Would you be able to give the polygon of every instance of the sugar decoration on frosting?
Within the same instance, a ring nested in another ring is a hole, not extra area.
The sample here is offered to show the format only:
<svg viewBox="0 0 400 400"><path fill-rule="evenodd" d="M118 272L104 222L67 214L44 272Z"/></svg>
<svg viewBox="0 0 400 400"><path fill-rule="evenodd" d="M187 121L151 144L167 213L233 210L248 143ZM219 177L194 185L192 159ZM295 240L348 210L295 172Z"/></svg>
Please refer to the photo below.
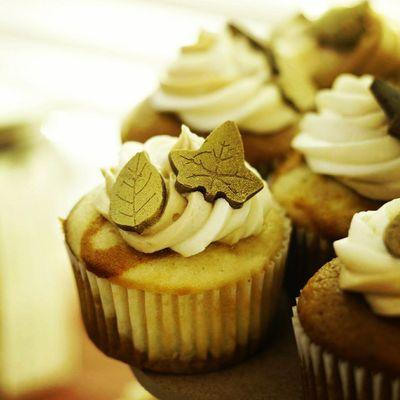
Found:
<svg viewBox="0 0 400 400"><path fill-rule="evenodd" d="M250 44L256 49L264 53L267 59L269 64L271 67L274 74L278 74L278 68L275 59L274 55L271 49L268 45L267 42L262 40L250 32L246 29L233 22L228 22L227 27L233 35L241 36L247 39Z"/></svg>
<svg viewBox="0 0 400 400"><path fill-rule="evenodd" d="M395 138L400 139L400 90L393 85L381 79L374 79L370 87L371 91L382 109L390 120L389 128L388 129L388 133Z"/></svg>
<svg viewBox="0 0 400 400"><path fill-rule="evenodd" d="M201 191L206 201L213 202L218 198L225 198L232 208L239 208L250 198L263 189L263 181L245 166L243 144L236 122L227 121L212 131L199 150L175 150L170 153L169 158L173 171L177 174L176 187L180 193Z"/></svg>
<svg viewBox="0 0 400 400"><path fill-rule="evenodd" d="M133 231L139 233L157 222L161 216L166 202L166 190L164 181L161 175L156 168L152 165L146 152L142 151L133 156L120 172L115 183L112 188L110 199L110 219L120 228L127 231Z"/></svg>
<svg viewBox="0 0 400 400"><path fill-rule="evenodd" d="M384 233L384 242L386 247L390 254L397 258L400 258L400 212L389 224L386 229Z"/></svg>

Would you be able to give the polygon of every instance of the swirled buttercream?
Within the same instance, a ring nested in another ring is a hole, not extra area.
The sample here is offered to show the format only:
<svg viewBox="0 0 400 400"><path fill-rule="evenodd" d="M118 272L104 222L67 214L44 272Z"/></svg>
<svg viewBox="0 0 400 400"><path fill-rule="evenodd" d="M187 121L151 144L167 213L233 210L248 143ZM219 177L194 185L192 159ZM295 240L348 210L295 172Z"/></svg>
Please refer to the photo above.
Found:
<svg viewBox="0 0 400 400"><path fill-rule="evenodd" d="M389 202L376 211L368 211L355 214L352 220L348 236L334 243L334 247L337 254L344 266L340 274L340 285L342 289L354 291L363 294L375 313L386 316L400 316L400 260L389 253L384 243L384 237L385 229L400 212L400 198Z"/></svg>
<svg viewBox="0 0 400 400"><path fill-rule="evenodd" d="M274 204L266 182L262 190L250 199L240 209L233 209L224 198L219 198L212 204L204 200L203 194L199 192L193 192L186 194L179 194L175 187L176 177L171 168L168 158L169 151L178 149L197 150L202 144L204 139L192 133L187 127L183 126L181 135L177 138L166 136L154 136L144 144L136 142L127 142L122 146L119 165L115 168L104 171L105 181L104 185L100 187L96 198L95 207L109 221L110 197L111 190L119 173L127 162L137 153L143 150L147 152L151 161L163 176L167 189L167 199L164 211L158 222L140 234L119 229L120 234L129 245L139 251L146 253L151 253L164 249L169 248L186 257L202 252L211 242L220 242L232 245L242 239L260 233L267 213ZM253 169L247 165L254 173L259 174Z"/></svg>
<svg viewBox="0 0 400 400"><path fill-rule="evenodd" d="M196 44L182 48L179 56L161 77L160 82L160 87L152 97L152 103L155 109L162 112L173 112L179 115L183 122L200 131L208 132L226 120L234 120L242 129L250 131L255 134L271 134L288 127L296 121L298 115L284 102L278 87L271 81L271 70L266 57L262 52L252 47L246 38L232 33L227 29L218 34L202 32Z"/></svg>
<svg viewBox="0 0 400 400"><path fill-rule="evenodd" d="M301 122L301 133L293 140L293 147L303 153L309 166L314 172L333 176L356 191L368 198L382 200L389 200L400 197L400 141L388 134L388 119L378 104L369 88L373 80L371 76L358 77L346 74L342 74L336 80L331 90L321 90L317 96L317 113L308 113Z"/></svg>

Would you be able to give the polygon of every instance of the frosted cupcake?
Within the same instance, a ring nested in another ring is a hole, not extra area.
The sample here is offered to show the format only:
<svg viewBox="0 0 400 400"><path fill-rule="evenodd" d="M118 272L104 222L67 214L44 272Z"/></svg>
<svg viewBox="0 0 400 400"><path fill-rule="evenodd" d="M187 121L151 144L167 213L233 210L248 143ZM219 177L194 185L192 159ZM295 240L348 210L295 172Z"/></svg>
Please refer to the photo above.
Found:
<svg viewBox="0 0 400 400"><path fill-rule="evenodd" d="M280 290L290 231L289 222L272 199L267 185L253 168L244 163L243 148L237 126L228 121L213 131L205 141L183 125L180 137L156 136L143 143L127 142L122 147L119 165L104 172L105 183L82 198L70 213L64 225L66 238L79 292L83 318L90 338L106 354L135 366L160 372L189 373L213 370L238 361L253 353L262 346L273 317Z"/></svg>
<svg viewBox="0 0 400 400"><path fill-rule="evenodd" d="M273 80L270 64L264 51L257 47L246 37L237 30L228 28L217 34L202 32L194 45L183 47L177 58L161 76L159 89L135 109L125 122L122 132L122 141L131 140L144 141L156 133L161 132L173 135L179 135L181 122L186 124L189 128L206 135L216 126L227 120L232 120L237 123L243 136L246 158L251 163L257 165L271 164L287 153L295 130L297 115L293 108L285 102L279 89Z"/></svg>
<svg viewBox="0 0 400 400"><path fill-rule="evenodd" d="M400 345L400 200L396 199L386 204L376 211L361 212L354 216L347 237L335 242L335 249L338 256L319 270L302 291L294 315L293 322L301 363L304 388L306 398L315 399L398 399L400 394L400 354L398 350Z"/></svg>
<svg viewBox="0 0 400 400"><path fill-rule="evenodd" d="M350 73L359 75L370 74L379 77L388 78L397 77L400 70L400 34L398 27L371 9L367 1L351 7L338 7L330 10L316 20L309 20L303 16L297 16L279 26L272 36L271 43L278 67L281 71L281 83L284 88L289 87L296 104L302 109L312 108L312 95L317 87L330 87L337 76L342 73ZM296 90L296 81L302 90Z"/></svg>
<svg viewBox="0 0 400 400"><path fill-rule="evenodd" d="M350 75L341 75L330 90L321 90L317 96L317 113L307 113L301 122L300 134L293 140L293 147L305 157L305 163L299 155L293 155L273 177L272 190L276 198L283 206L294 223L294 234L291 252L295 262L289 264L295 269L289 275L295 293L317 269L332 257L332 242L346 235L353 215L359 211L376 209L385 201L400 197L400 134L395 117L400 109L400 92L383 81L375 80L370 76L357 77Z"/></svg>

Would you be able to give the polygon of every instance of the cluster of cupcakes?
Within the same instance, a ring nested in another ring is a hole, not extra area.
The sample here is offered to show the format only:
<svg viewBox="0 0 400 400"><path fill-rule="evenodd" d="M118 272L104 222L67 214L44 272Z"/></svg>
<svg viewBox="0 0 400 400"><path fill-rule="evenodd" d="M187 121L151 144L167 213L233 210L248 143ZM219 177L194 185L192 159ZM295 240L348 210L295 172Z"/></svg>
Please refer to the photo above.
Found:
<svg viewBox="0 0 400 400"><path fill-rule="evenodd" d="M104 183L86 195L75 206L64 223L66 241L78 287L83 318L90 338L106 355L145 369L170 373L194 373L210 371L241 361L266 345L283 285L295 305L293 324L301 362L305 395L311 399L399 399L400 391L400 90L395 87L400 69L400 34L381 16L374 12L366 2L353 7L333 9L313 22L300 15L276 28L269 40L256 38L237 26L228 25L219 33L201 32L196 43L182 48L177 58L162 75L158 89L134 109L123 124L119 164L103 171Z"/></svg>

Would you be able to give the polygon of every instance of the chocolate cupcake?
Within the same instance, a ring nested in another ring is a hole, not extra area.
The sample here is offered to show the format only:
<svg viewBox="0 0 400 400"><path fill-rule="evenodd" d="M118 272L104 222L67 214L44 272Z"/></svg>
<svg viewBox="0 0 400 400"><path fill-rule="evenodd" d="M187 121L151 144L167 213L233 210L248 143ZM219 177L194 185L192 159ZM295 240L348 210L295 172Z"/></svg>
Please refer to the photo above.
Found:
<svg viewBox="0 0 400 400"><path fill-rule="evenodd" d="M278 87L275 83L270 64L266 53L239 31L228 28L217 34L206 32L200 34L197 43L189 46L182 47L178 57L160 77L160 84L156 92L133 110L126 120L122 130L122 140L144 141L156 133L179 135L181 122L205 136L216 126L227 120L232 120L237 123L243 136L246 159L252 164L266 169L284 156L290 148L290 142L295 132L298 113L286 103Z"/></svg>
<svg viewBox="0 0 400 400"><path fill-rule="evenodd" d="M301 363L305 395L307 399L380 399L385 400L398 399L400 395L400 291L400 200L396 199L386 204L376 211L360 212L353 217L348 237L335 242L335 249L338 256L320 269L309 281L302 291L294 312L293 322Z"/></svg>
<svg viewBox="0 0 400 400"><path fill-rule="evenodd" d="M82 198L70 213L64 225L66 239L78 287L83 318L90 338L105 354L141 368L162 372L189 373L214 370L241 360L258 350L265 342L268 329L272 321L280 291L291 226L281 208L273 201L267 185L253 168L244 162L243 148L237 126L230 121L213 131L206 140L192 133L184 125L180 137L156 136L144 143L128 142L122 146L119 166L104 171L105 183Z"/></svg>
<svg viewBox="0 0 400 400"><path fill-rule="evenodd" d="M293 147L304 155L305 163L298 154L293 155L273 176L271 187L274 195L287 212L294 224L291 254L293 262L289 263L292 270L288 275L290 288L294 297L298 294L298 290L317 269L331 258L333 253L332 242L346 235L353 215L360 211L377 209L385 201L400 197L400 135L394 131L397 110L400 110L400 91L383 81L375 80L370 76L358 77L344 74L337 78L331 90L321 90L317 96L317 113L307 113L301 121L301 133L293 140Z"/></svg>

